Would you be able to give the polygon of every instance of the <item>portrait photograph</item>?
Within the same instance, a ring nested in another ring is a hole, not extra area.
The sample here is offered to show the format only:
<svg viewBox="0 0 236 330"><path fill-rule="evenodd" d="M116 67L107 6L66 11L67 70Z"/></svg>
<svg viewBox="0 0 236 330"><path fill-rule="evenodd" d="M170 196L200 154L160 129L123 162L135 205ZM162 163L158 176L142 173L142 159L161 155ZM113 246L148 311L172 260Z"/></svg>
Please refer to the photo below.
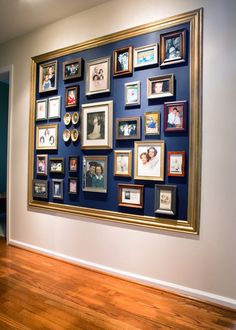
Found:
<svg viewBox="0 0 236 330"><path fill-rule="evenodd" d="M153 180L164 181L164 141L159 140L157 141L135 141L134 152L134 160L135 164L134 169L134 179L149 180Z"/></svg>
<svg viewBox="0 0 236 330"><path fill-rule="evenodd" d="M84 156L83 159L83 191L94 192L106 193L107 191L107 156Z"/></svg>
<svg viewBox="0 0 236 330"><path fill-rule="evenodd" d="M144 115L144 134L147 135L160 135L160 112L158 111L154 111L150 112L145 112Z"/></svg>
<svg viewBox="0 0 236 330"><path fill-rule="evenodd" d="M71 178L73 177L69 178L68 179L68 193L71 194L77 194L77 182L78 182L77 178Z"/></svg>
<svg viewBox="0 0 236 330"><path fill-rule="evenodd" d="M79 113L78 112L74 112L71 117L72 122L75 126L79 121Z"/></svg>
<svg viewBox="0 0 236 330"><path fill-rule="evenodd" d="M178 101L174 102L165 102L164 105L164 128L165 132L169 132L174 131L172 132L181 131L185 131L186 129L186 106L187 102L185 101Z"/></svg>
<svg viewBox="0 0 236 330"><path fill-rule="evenodd" d="M35 120L38 121L47 120L47 114L48 100L46 99L40 99L42 100L37 100L36 103L36 113Z"/></svg>
<svg viewBox="0 0 236 330"><path fill-rule="evenodd" d="M39 65L39 93L47 92L50 91L57 90L57 61L53 61Z"/></svg>
<svg viewBox="0 0 236 330"><path fill-rule="evenodd" d="M152 44L140 47L134 48L134 68L137 68L145 66L154 65L158 64L158 47L157 43L153 43L155 44Z"/></svg>
<svg viewBox="0 0 236 330"><path fill-rule="evenodd" d="M172 185L160 185L156 184L155 187L155 201L154 212L160 214L176 215L176 186Z"/></svg>
<svg viewBox="0 0 236 330"><path fill-rule="evenodd" d="M131 106L140 105L140 81L135 81L137 82L133 82L125 83L125 106Z"/></svg>
<svg viewBox="0 0 236 330"><path fill-rule="evenodd" d="M172 74L167 74L169 75L164 75L155 77L151 77L147 79L147 98L150 99L158 98L169 97L174 95L174 75Z"/></svg>
<svg viewBox="0 0 236 330"><path fill-rule="evenodd" d="M128 46L126 47L120 48L113 51L113 76L125 75L128 74L132 73L133 57L133 55L132 46Z"/></svg>
<svg viewBox="0 0 236 330"><path fill-rule="evenodd" d="M64 198L63 185L63 179L52 179L52 197L55 199L62 199Z"/></svg>
<svg viewBox="0 0 236 330"><path fill-rule="evenodd" d="M169 151L168 154L168 159L167 170L168 176L183 177L185 176L185 151Z"/></svg>
<svg viewBox="0 0 236 330"><path fill-rule="evenodd" d="M69 171L72 172L77 172L78 168L78 157L76 156L69 156Z"/></svg>
<svg viewBox="0 0 236 330"><path fill-rule="evenodd" d="M143 208L143 199L144 187L143 185L129 184L118 184L118 205L121 206L135 208Z"/></svg>
<svg viewBox="0 0 236 330"><path fill-rule="evenodd" d="M74 143L75 142L77 141L79 137L79 133L77 129L73 129L71 132L71 139Z"/></svg>
<svg viewBox="0 0 236 330"><path fill-rule="evenodd" d="M186 30L180 30L172 32L169 33L161 34L160 39L160 47L161 49L160 54L161 66L165 66L180 63L182 63L186 61Z"/></svg>
<svg viewBox="0 0 236 330"><path fill-rule="evenodd" d="M39 154L41 155L36 155L36 174L38 175L47 176L48 172L48 155L46 154Z"/></svg>
<svg viewBox="0 0 236 330"><path fill-rule="evenodd" d="M84 104L81 105L82 109L81 116L81 149L112 149L113 121L113 101L106 101L104 102Z"/></svg>
<svg viewBox="0 0 236 330"><path fill-rule="evenodd" d="M33 197L42 198L46 199L47 197L48 199L48 181L46 180L40 180L34 179L33 182Z"/></svg>
<svg viewBox="0 0 236 330"><path fill-rule="evenodd" d="M48 103L48 119L56 119L61 118L61 96L55 96L57 97L53 97L49 98Z"/></svg>
<svg viewBox="0 0 236 330"><path fill-rule="evenodd" d="M71 123L71 119L72 117L70 113L68 112L67 111L64 115L63 120L65 125L67 126Z"/></svg>
<svg viewBox="0 0 236 330"><path fill-rule="evenodd" d="M66 81L78 78L82 78L83 70L83 59L81 58L78 58L64 62L63 63L63 80Z"/></svg>
<svg viewBox="0 0 236 330"><path fill-rule="evenodd" d="M89 61L86 62L86 95L90 95L95 94L109 92L110 90L110 71L111 61L110 57L104 57L95 60Z"/></svg>
<svg viewBox="0 0 236 330"><path fill-rule="evenodd" d="M41 125L36 126L36 150L57 149L58 129L58 124L48 124L46 125Z"/></svg>
<svg viewBox="0 0 236 330"><path fill-rule="evenodd" d="M132 150L114 150L114 176L118 176L131 177L132 175Z"/></svg>
<svg viewBox="0 0 236 330"><path fill-rule="evenodd" d="M66 108L75 107L78 105L78 86L69 86L71 87L66 87L65 92L65 106Z"/></svg>
<svg viewBox="0 0 236 330"><path fill-rule="evenodd" d="M63 174L64 172L64 158L51 158L50 157L49 162L50 173L58 173Z"/></svg>
<svg viewBox="0 0 236 330"><path fill-rule="evenodd" d="M69 141L71 137L71 133L69 129L65 129L63 132L63 140L64 142L68 142Z"/></svg>
<svg viewBox="0 0 236 330"><path fill-rule="evenodd" d="M117 140L134 139L140 139L140 117L127 117L123 118L117 118L116 121L116 138Z"/></svg>

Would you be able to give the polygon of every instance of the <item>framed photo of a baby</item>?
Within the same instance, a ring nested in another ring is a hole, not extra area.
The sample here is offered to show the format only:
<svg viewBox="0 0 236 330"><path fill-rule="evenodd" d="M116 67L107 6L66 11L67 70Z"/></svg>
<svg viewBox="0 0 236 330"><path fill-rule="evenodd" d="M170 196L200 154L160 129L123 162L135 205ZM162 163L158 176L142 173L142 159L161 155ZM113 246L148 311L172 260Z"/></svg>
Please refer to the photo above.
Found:
<svg viewBox="0 0 236 330"><path fill-rule="evenodd" d="M134 170L134 179L147 180L164 181L164 140L159 140L157 141L135 141L134 146L134 159L135 163Z"/></svg>
<svg viewBox="0 0 236 330"><path fill-rule="evenodd" d="M49 62L39 65L39 93L42 93L50 91L57 90L57 60Z"/></svg>
<svg viewBox="0 0 236 330"><path fill-rule="evenodd" d="M81 149L112 149L113 135L113 126L112 128L113 120L113 101L106 101L104 102L91 103L87 104L82 104L81 121Z"/></svg>
<svg viewBox="0 0 236 330"><path fill-rule="evenodd" d="M186 129L186 108L187 102L185 101L178 101L174 102L165 102L164 105L164 131L167 132L185 131Z"/></svg>

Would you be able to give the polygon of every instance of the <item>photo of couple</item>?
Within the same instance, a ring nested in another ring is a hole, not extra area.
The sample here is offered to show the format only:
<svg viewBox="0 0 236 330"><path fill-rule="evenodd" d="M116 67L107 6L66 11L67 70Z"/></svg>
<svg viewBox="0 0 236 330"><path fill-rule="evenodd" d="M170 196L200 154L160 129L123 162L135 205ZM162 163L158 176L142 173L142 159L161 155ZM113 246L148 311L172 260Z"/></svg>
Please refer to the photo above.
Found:
<svg viewBox="0 0 236 330"><path fill-rule="evenodd" d="M83 183L84 181L83 189L84 191L105 192L106 192L106 158L102 157L102 159L98 157L85 157L84 160Z"/></svg>

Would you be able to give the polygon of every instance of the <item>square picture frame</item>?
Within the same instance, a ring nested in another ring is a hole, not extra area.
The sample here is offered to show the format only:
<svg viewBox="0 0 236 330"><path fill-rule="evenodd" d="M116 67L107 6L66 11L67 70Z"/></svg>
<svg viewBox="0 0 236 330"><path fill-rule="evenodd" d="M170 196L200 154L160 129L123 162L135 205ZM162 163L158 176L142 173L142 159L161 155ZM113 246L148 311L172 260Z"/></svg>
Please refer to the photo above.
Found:
<svg viewBox="0 0 236 330"><path fill-rule="evenodd" d="M68 194L77 194L78 192L78 179L75 177L69 177L68 180Z"/></svg>
<svg viewBox="0 0 236 330"><path fill-rule="evenodd" d="M60 200L64 198L64 180L62 179L52 179L52 198L55 199L60 199Z"/></svg>
<svg viewBox="0 0 236 330"><path fill-rule="evenodd" d="M56 150L58 145L58 124L47 124L45 125L37 125L36 128L36 150Z"/></svg>
<svg viewBox="0 0 236 330"><path fill-rule="evenodd" d="M87 61L86 64L86 95L90 95L104 93L110 92L110 82L111 76L110 78L111 64L111 58L109 57L103 57L93 60Z"/></svg>
<svg viewBox="0 0 236 330"><path fill-rule="evenodd" d="M113 100L109 101L99 102L94 103L82 104L81 107L82 108L81 115L81 149L113 149Z"/></svg>
<svg viewBox="0 0 236 330"><path fill-rule="evenodd" d="M39 93L43 93L51 91L56 91L57 89L57 67L58 63L57 60L53 60L55 61L52 61L42 64L39 65Z"/></svg>
<svg viewBox="0 0 236 330"><path fill-rule="evenodd" d="M82 190L87 192L106 193L107 193L107 179L108 175L107 170L108 169L107 162L108 158L107 156L103 156L97 155L99 156L83 156L83 186Z"/></svg>
<svg viewBox="0 0 236 330"><path fill-rule="evenodd" d="M187 103L184 99L184 101L166 102L164 104L164 131L167 132L171 132L186 131L187 128L186 123L186 118L187 114L186 111L187 107Z"/></svg>
<svg viewBox="0 0 236 330"><path fill-rule="evenodd" d="M48 197L48 180L45 180L33 179L32 183L32 187L33 193L32 191L33 198L38 198L47 199Z"/></svg>
<svg viewBox="0 0 236 330"><path fill-rule="evenodd" d="M48 99L48 119L57 119L61 118L61 96L55 96L57 97L52 97Z"/></svg>
<svg viewBox="0 0 236 330"><path fill-rule="evenodd" d="M116 140L125 140L140 139L141 121L140 116L136 116L134 117L128 117L120 118L116 118Z"/></svg>
<svg viewBox="0 0 236 330"><path fill-rule="evenodd" d="M177 190L175 185L163 185L155 184L155 200L154 205L155 203L154 209L154 213L161 214L171 215L175 215L176 213L176 190Z"/></svg>
<svg viewBox="0 0 236 330"><path fill-rule="evenodd" d="M36 121L40 121L47 120L48 106L48 99L41 99L36 101L35 118Z"/></svg>
<svg viewBox="0 0 236 330"><path fill-rule="evenodd" d="M160 57L161 67L162 67L179 63L183 63L186 62L186 31L187 30L183 29L182 30L174 31L169 33L165 33L160 35Z"/></svg>
<svg viewBox="0 0 236 330"><path fill-rule="evenodd" d="M128 46L117 49L116 48L113 52L113 76L117 76L130 74L132 73L133 59L133 47L131 46Z"/></svg>
<svg viewBox="0 0 236 330"><path fill-rule="evenodd" d="M157 43L153 43L153 44L148 45L134 48L134 68L138 68L153 65L157 65L158 63L158 45Z"/></svg>
<svg viewBox="0 0 236 330"><path fill-rule="evenodd" d="M161 130L160 129L160 119L161 115L160 111L149 111L144 113L144 134L147 135L160 135Z"/></svg>
<svg viewBox="0 0 236 330"><path fill-rule="evenodd" d="M144 199L143 194L144 196L144 185L130 184L119 184L117 185L118 189L118 206L134 208L142 209L144 205Z"/></svg>
<svg viewBox="0 0 236 330"><path fill-rule="evenodd" d="M52 158L50 158L49 161L49 169L50 173L64 174L64 158L56 157Z"/></svg>
<svg viewBox="0 0 236 330"><path fill-rule="evenodd" d="M70 80L79 79L81 79L83 74L83 60L80 56L80 58L77 58L73 59L63 62L63 80L66 82Z"/></svg>
<svg viewBox="0 0 236 330"><path fill-rule="evenodd" d="M140 81L136 81L132 82L129 82L124 84L125 103L125 106L128 107L133 106L140 105L141 87Z"/></svg>
<svg viewBox="0 0 236 330"><path fill-rule="evenodd" d="M78 106L78 97L79 87L77 86L70 86L65 88L65 108L73 108L77 106Z"/></svg>
<svg viewBox="0 0 236 330"><path fill-rule="evenodd" d="M167 174L169 176L180 177L184 177L185 175L185 151L168 151L168 153Z"/></svg>
<svg viewBox="0 0 236 330"><path fill-rule="evenodd" d="M78 157L76 156L69 156L69 172L77 173L78 171Z"/></svg>
<svg viewBox="0 0 236 330"><path fill-rule="evenodd" d="M43 176L47 176L48 174L48 155L46 154L37 154L36 157L36 175Z"/></svg>
<svg viewBox="0 0 236 330"><path fill-rule="evenodd" d="M114 176L127 177L131 177L132 175L132 150L114 150Z"/></svg>
<svg viewBox="0 0 236 330"><path fill-rule="evenodd" d="M150 99L169 97L174 96L174 75L172 74L168 74L164 75L147 78L147 98Z"/></svg>
<svg viewBox="0 0 236 330"><path fill-rule="evenodd" d="M134 179L139 180L164 181L164 172L165 144L164 140L158 140L154 141L134 141Z"/></svg>

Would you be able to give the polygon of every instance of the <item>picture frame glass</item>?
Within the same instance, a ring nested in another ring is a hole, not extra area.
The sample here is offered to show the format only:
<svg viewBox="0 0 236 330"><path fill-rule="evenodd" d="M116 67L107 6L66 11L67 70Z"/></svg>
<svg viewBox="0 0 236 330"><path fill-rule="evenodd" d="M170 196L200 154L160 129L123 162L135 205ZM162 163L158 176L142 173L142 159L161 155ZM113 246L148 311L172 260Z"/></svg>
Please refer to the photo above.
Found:
<svg viewBox="0 0 236 330"><path fill-rule="evenodd" d="M49 97L49 102L48 117L49 119L56 118L60 118L60 105L61 99L59 95L58 97L50 98Z"/></svg>
<svg viewBox="0 0 236 330"><path fill-rule="evenodd" d="M170 190L164 189L160 189L160 198L159 207L161 210L170 211L172 210L172 191Z"/></svg>
<svg viewBox="0 0 236 330"><path fill-rule="evenodd" d="M136 68L151 65L157 64L158 62L158 46L155 42L155 44L148 45L143 47L139 47L134 49L134 67Z"/></svg>
<svg viewBox="0 0 236 330"><path fill-rule="evenodd" d="M178 175L182 175L183 173L183 155L181 154L171 154L170 157L169 170L169 174Z"/></svg>
<svg viewBox="0 0 236 330"><path fill-rule="evenodd" d="M124 203L132 204L136 205L140 205L141 201L140 190L138 189L126 188L122 188L121 197L121 202Z"/></svg>
<svg viewBox="0 0 236 330"><path fill-rule="evenodd" d="M53 198L63 199L63 180L61 180L53 179L52 182L52 190Z"/></svg>
<svg viewBox="0 0 236 330"><path fill-rule="evenodd" d="M185 108L184 104L175 104L167 106L166 110L167 112L166 116L167 120L166 126L167 130L185 130L185 121L184 114Z"/></svg>
<svg viewBox="0 0 236 330"><path fill-rule="evenodd" d="M48 198L48 181L44 180L33 180L33 197L42 198Z"/></svg>
<svg viewBox="0 0 236 330"><path fill-rule="evenodd" d="M46 99L44 100L40 100L36 101L36 121L45 120L47 120L47 101Z"/></svg>
<svg viewBox="0 0 236 330"><path fill-rule="evenodd" d="M47 173L47 165L48 167L47 163L48 155L37 155L36 163L37 161L36 168L36 174L39 175L45 175L46 177Z"/></svg>
<svg viewBox="0 0 236 330"><path fill-rule="evenodd" d="M126 106L133 105L139 105L140 103L140 82L134 82L132 83L126 83L125 86L125 104Z"/></svg>
<svg viewBox="0 0 236 330"><path fill-rule="evenodd" d="M77 178L69 178L69 193L72 194L76 194L77 192Z"/></svg>
<svg viewBox="0 0 236 330"><path fill-rule="evenodd" d="M116 163L116 174L119 175L129 175L129 154L120 152L120 153L117 154L115 159Z"/></svg>
<svg viewBox="0 0 236 330"><path fill-rule="evenodd" d="M37 126L36 137L36 149L57 149L57 125L44 125L40 126Z"/></svg>
<svg viewBox="0 0 236 330"><path fill-rule="evenodd" d="M110 58L106 58L102 60L92 61L91 63L87 62L87 88L86 93L87 95L99 93L106 92L110 91Z"/></svg>
<svg viewBox="0 0 236 330"><path fill-rule="evenodd" d="M72 172L77 172L77 170L78 162L77 157L69 157L69 171Z"/></svg>
<svg viewBox="0 0 236 330"><path fill-rule="evenodd" d="M83 190L85 191L96 192L107 192L107 160L106 156L102 157L103 156L92 156L94 157L90 156L91 157L84 156L83 161Z"/></svg>
<svg viewBox="0 0 236 330"><path fill-rule="evenodd" d="M57 61L54 61L50 62L43 64L40 65L39 84L39 91L40 93L58 89L57 88Z"/></svg>
<svg viewBox="0 0 236 330"><path fill-rule="evenodd" d="M144 127L145 127L144 131L145 135L159 135L160 133L160 112L156 111L158 112L148 112L144 113Z"/></svg>

